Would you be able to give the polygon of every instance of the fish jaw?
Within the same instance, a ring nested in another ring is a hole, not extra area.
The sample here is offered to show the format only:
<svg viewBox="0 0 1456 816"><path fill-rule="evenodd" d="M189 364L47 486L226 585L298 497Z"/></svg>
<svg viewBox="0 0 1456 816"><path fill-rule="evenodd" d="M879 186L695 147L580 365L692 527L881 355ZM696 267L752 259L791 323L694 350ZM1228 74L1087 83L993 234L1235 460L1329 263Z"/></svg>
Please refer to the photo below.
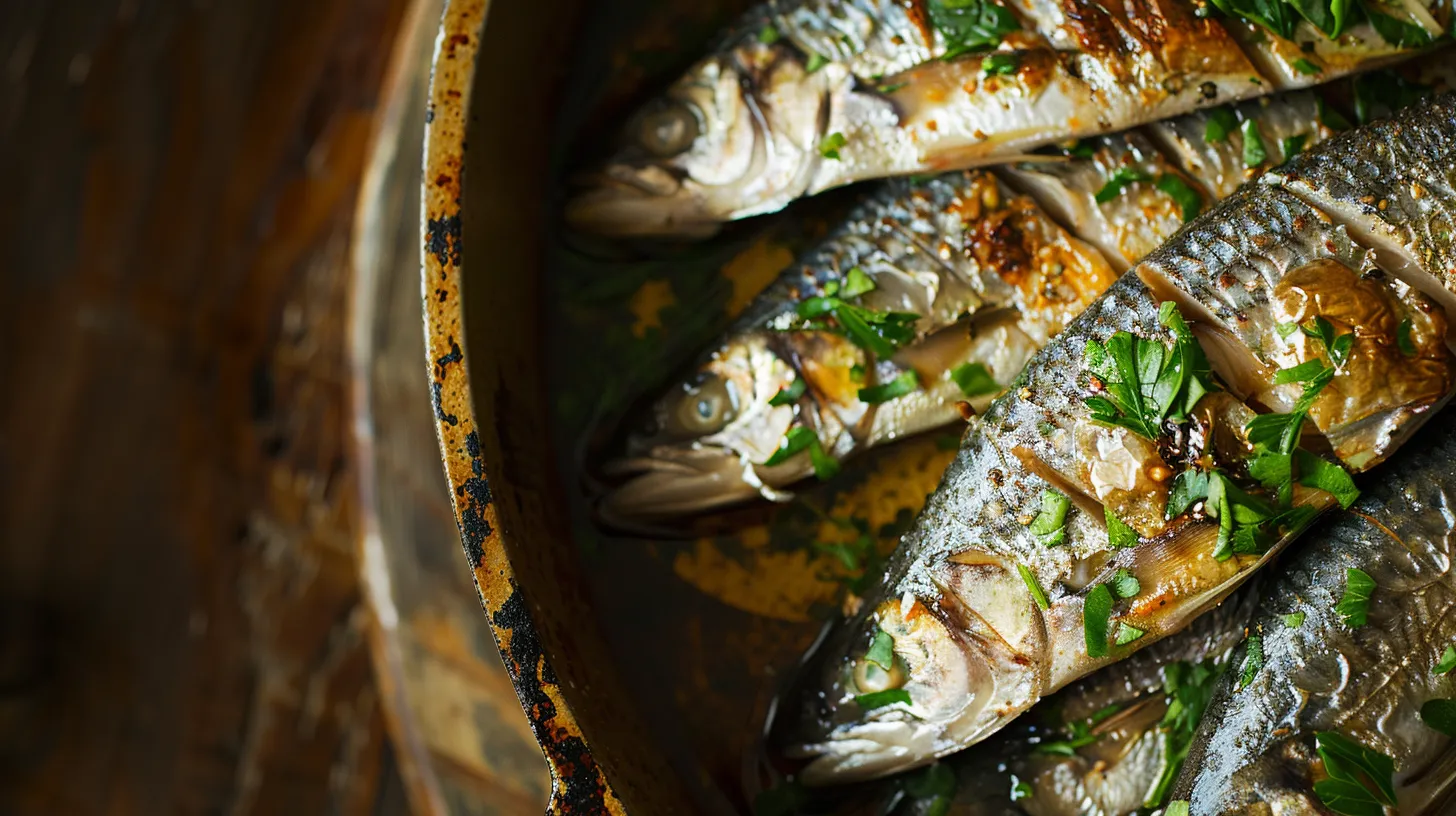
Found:
<svg viewBox="0 0 1456 816"><path fill-rule="evenodd" d="M667 518L705 511L742 501L760 495L776 496L752 474L754 469L726 449L709 449L660 451L654 456L618 460L608 470L608 476L627 476L626 480L606 494L598 504L598 514L606 524L627 528L642 520Z"/></svg>
<svg viewBox="0 0 1456 816"><path fill-rule="evenodd" d="M881 603L872 624L893 637L895 660L903 674L903 688L912 700L865 711L855 698L870 689L861 688L864 659L830 665L821 698L820 734L791 747L788 755L810 760L798 777L805 785L820 786L872 779L921 766L997 731L1041 696L1035 671L1023 656L1008 649L1002 639L951 620L960 614L947 606L929 607L913 597Z"/></svg>

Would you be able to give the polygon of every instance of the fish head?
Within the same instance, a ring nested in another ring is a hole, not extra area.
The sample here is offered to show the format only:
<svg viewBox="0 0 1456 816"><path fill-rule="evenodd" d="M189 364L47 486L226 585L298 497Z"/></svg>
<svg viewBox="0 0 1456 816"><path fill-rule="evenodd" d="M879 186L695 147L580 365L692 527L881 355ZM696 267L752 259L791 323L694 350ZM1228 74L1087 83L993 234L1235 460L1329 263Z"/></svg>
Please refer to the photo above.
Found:
<svg viewBox="0 0 1456 816"><path fill-rule="evenodd" d="M619 135L615 154L602 166L578 178L577 189L566 207L567 220L575 227L591 233L620 236L676 235L695 238L712 234L722 221L777 209L805 191L823 124L823 79L808 74L798 57L786 55L783 48L751 41L705 58L661 95L642 107Z"/></svg>
<svg viewBox="0 0 1456 816"><path fill-rule="evenodd" d="M957 622L953 604L930 604L909 596L882 602L866 617L825 643L826 651L808 676L809 686L797 691L798 719L784 749L788 757L808 761L797 776L804 784L815 786L871 779L925 765L995 731L1008 720L1008 686L1018 687L1012 695L1024 696L1028 683L1026 667L1010 665L994 646L981 641ZM881 632L893 640L893 663L888 670L870 658ZM892 699L885 692L904 692Z"/></svg>
<svg viewBox="0 0 1456 816"><path fill-rule="evenodd" d="M795 370L763 332L754 332L729 341L655 400L626 437L624 455L604 466L604 474L618 483L602 500L599 510L606 522L665 517L704 510L743 500L805 476L813 467L803 455L772 466L764 466L793 427L815 425L816 413L799 409L810 402L770 405L778 393L795 382Z"/></svg>

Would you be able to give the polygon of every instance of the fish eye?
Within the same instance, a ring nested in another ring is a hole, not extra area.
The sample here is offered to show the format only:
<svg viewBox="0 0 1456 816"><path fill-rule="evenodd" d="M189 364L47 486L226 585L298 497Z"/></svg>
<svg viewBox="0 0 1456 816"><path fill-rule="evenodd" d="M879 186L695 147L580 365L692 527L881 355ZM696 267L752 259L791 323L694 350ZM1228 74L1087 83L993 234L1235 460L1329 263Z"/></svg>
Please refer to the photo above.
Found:
<svg viewBox="0 0 1456 816"><path fill-rule="evenodd" d="M730 382L714 375L708 375L697 383L685 389L679 400L672 418L677 429L691 436L698 436L722 430L736 416L738 405L736 390Z"/></svg>
<svg viewBox="0 0 1456 816"><path fill-rule="evenodd" d="M638 122L638 137L642 146L653 155L663 158L674 156L688 149L699 135L699 119L688 105L681 103L670 103L647 113Z"/></svg>

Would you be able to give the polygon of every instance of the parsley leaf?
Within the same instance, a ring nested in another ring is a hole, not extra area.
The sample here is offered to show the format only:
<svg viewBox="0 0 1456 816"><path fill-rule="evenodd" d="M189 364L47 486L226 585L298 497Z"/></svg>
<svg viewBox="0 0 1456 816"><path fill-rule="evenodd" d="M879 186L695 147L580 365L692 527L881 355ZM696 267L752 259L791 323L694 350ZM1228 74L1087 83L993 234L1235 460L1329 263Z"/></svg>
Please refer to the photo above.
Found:
<svg viewBox="0 0 1456 816"><path fill-rule="evenodd" d="M1350 332L1336 336L1334 327L1324 316L1316 316L1310 323L1300 325L1300 330L1306 335L1319 340L1334 363L1337 369L1343 367L1348 360L1354 339L1354 333Z"/></svg>
<svg viewBox="0 0 1456 816"><path fill-rule="evenodd" d="M771 45L781 39L781 33L774 24L768 23L763 26L760 30L757 38L760 43L766 45Z"/></svg>
<svg viewBox="0 0 1456 816"><path fill-rule="evenodd" d="M1456 736L1456 700L1438 698L1429 700L1423 704L1419 712L1422 720L1427 726L1448 736Z"/></svg>
<svg viewBox="0 0 1456 816"><path fill-rule="evenodd" d="M918 377L914 369L905 371L893 380L871 387L858 389L857 394L860 401L870 404L880 404L916 391L919 387Z"/></svg>
<svg viewBox="0 0 1456 816"><path fill-rule="evenodd" d="M1132 183L1151 181L1153 176L1138 168L1129 166L1121 166L1113 173L1095 195L1096 203L1107 203L1118 197Z"/></svg>
<svg viewBox="0 0 1456 816"><path fill-rule="evenodd" d="M1367 18L1379 36L1397 48L1418 48L1428 45L1433 41L1431 36L1422 26L1376 11L1371 3L1362 3Z"/></svg>
<svg viewBox="0 0 1456 816"><path fill-rule="evenodd" d="M1051 547L1061 544L1065 539L1065 520L1070 508L1070 501L1068 497L1056 491L1048 489L1042 492L1042 509L1027 528L1040 544Z"/></svg>
<svg viewBox="0 0 1456 816"><path fill-rule="evenodd" d="M1175 800L1170 802L1164 812L1164 816L1190 816L1190 800Z"/></svg>
<svg viewBox="0 0 1456 816"><path fill-rule="evenodd" d="M1212 659L1198 663L1176 661L1163 667L1163 689L1168 701L1168 707L1159 725L1165 741L1165 753L1162 771L1158 782L1144 802L1145 807L1154 808L1168 796L1191 747L1197 729L1223 671Z"/></svg>
<svg viewBox="0 0 1456 816"><path fill-rule="evenodd" d="M1012 778L1012 785L1010 793L1010 802L1017 802L1032 796L1033 790L1031 786L1026 782L1019 779L1013 773Z"/></svg>
<svg viewBox="0 0 1456 816"><path fill-rule="evenodd" d="M1322 69L1317 65L1305 58L1297 58L1292 64L1297 73L1308 76L1318 75Z"/></svg>
<svg viewBox="0 0 1456 816"><path fill-rule="evenodd" d="M1348 568L1346 572L1346 588L1335 609L1343 624L1352 628L1357 628L1366 624L1370 597L1376 588L1374 580L1365 572L1356 568Z"/></svg>
<svg viewBox="0 0 1456 816"><path fill-rule="evenodd" d="M847 144L847 138L840 132L836 131L826 136L819 144L819 152L824 158L834 160L840 160L839 149L843 147Z"/></svg>
<svg viewBox="0 0 1456 816"><path fill-rule="evenodd" d="M1316 749L1330 778L1314 783L1314 791L1324 804L1336 813L1351 814L1378 812L1380 804L1395 805L1395 795L1393 783L1394 763L1392 758L1367 748L1335 732L1316 732Z"/></svg>
<svg viewBox="0 0 1456 816"><path fill-rule="evenodd" d="M1136 596L1141 590L1140 582L1128 569L1118 569L1110 582L1112 592L1119 598L1131 598Z"/></svg>
<svg viewBox="0 0 1456 816"><path fill-rule="evenodd" d="M865 694L855 695L854 700L864 711L868 711L899 703L910 704L911 700L909 693L903 689L898 688Z"/></svg>
<svg viewBox="0 0 1456 816"><path fill-rule="evenodd" d="M949 810L957 789L956 776L949 766L942 763L935 763L912 775L906 776L903 783L905 792L919 803L927 804L926 810L918 811L926 816L944 816Z"/></svg>
<svg viewBox="0 0 1456 816"><path fill-rule="evenodd" d="M807 384L805 380L796 377L789 385L782 387L767 403L772 406L792 405L802 397L806 390Z"/></svg>
<svg viewBox="0 0 1456 816"><path fill-rule="evenodd" d="M1012 53L995 53L983 57L981 65L982 73L985 77L1011 75L1016 73L1019 65L1019 55Z"/></svg>
<svg viewBox="0 0 1456 816"><path fill-rule="evenodd" d="M1154 186L1171 197L1180 207L1182 221L1186 223L1199 215L1202 207L1202 196L1191 186L1180 177L1172 174L1162 174L1157 179Z"/></svg>
<svg viewBox="0 0 1456 816"><path fill-rule="evenodd" d="M814 53L809 55L805 65L805 72L809 74L815 73L826 65L830 63L830 59L818 53Z"/></svg>
<svg viewBox="0 0 1456 816"><path fill-rule="evenodd" d="M1348 509L1359 496L1360 492L1350 475L1343 467L1302 449L1297 449L1294 453L1294 461L1299 471L1299 481L1302 485L1322 490L1334 496L1339 503L1342 509Z"/></svg>
<svg viewBox="0 0 1456 816"><path fill-rule="evenodd" d="M1205 501L1205 512L1219 521L1219 532L1214 556L1215 560L1226 560L1236 552L1245 552L1263 543L1252 536L1252 529L1273 518L1274 512L1267 502L1239 488L1224 474L1216 470L1210 472L1208 494ZM1240 542L1235 541L1236 528L1249 529ZM1237 543L1244 544L1241 549Z"/></svg>
<svg viewBox="0 0 1456 816"><path fill-rule="evenodd" d="M831 316L845 335L857 346L883 358L891 357L898 348L915 340L914 324L919 320L920 315L904 312L877 312L847 302L839 297L825 295L804 299L796 308L798 316L812 322Z"/></svg>
<svg viewBox="0 0 1456 816"><path fill-rule="evenodd" d="M1016 568L1031 594L1034 601L1039 608L1044 611L1049 610L1049 599L1045 592L1040 585L1034 573L1027 567L1018 563Z"/></svg>
<svg viewBox="0 0 1456 816"><path fill-rule="evenodd" d="M1006 35L1020 29L1019 23L1010 9L989 0L929 0L927 6L931 23L940 32L947 49L942 59L950 60L970 52L989 49L999 44Z"/></svg>
<svg viewBox="0 0 1456 816"><path fill-rule="evenodd" d="M1141 537L1134 529L1119 519L1110 508L1105 508L1105 517L1109 546L1118 549L1136 547Z"/></svg>
<svg viewBox="0 0 1456 816"><path fill-rule="evenodd" d="M1146 634L1145 630L1137 628L1123 622L1119 622L1115 630L1114 639L1115 646L1123 646L1138 640Z"/></svg>
<svg viewBox="0 0 1456 816"><path fill-rule="evenodd" d="M1101 392L1085 400L1092 420L1106 424L1123 427L1149 439L1157 439L1163 419L1183 421L1200 398L1213 388L1210 369L1203 351L1176 307L1169 301L1160 306L1160 322L1175 335L1171 348L1158 341L1139 338L1125 331L1116 332L1102 344L1089 342L1085 348L1086 365L1100 381Z"/></svg>
<svg viewBox="0 0 1456 816"><path fill-rule="evenodd" d="M1239 123L1236 115L1233 109L1227 106L1221 106L1207 111L1208 120L1205 126L1204 139L1208 144L1221 143L1227 141L1229 134L1238 129Z"/></svg>
<svg viewBox="0 0 1456 816"><path fill-rule="evenodd" d="M889 634L877 628L870 646L865 655L865 659L887 672L892 670L894 659L894 638Z"/></svg>
<svg viewBox="0 0 1456 816"><path fill-rule="evenodd" d="M1442 675L1450 673L1454 669L1456 669L1456 648L1447 644L1432 672L1438 675Z"/></svg>
<svg viewBox="0 0 1456 816"><path fill-rule="evenodd" d="M1111 592L1105 584L1098 584L1087 595L1084 602L1084 639L1088 657L1104 657L1108 655L1107 631L1113 601Z"/></svg>
<svg viewBox="0 0 1456 816"><path fill-rule="evenodd" d="M867 273L860 267L856 266L849 269L846 275L845 282L837 296L846 299L858 297L876 289L876 285Z"/></svg>
<svg viewBox="0 0 1456 816"><path fill-rule="evenodd" d="M1241 124L1240 131L1243 138L1243 161L1246 167L1258 167L1268 159L1268 154L1256 121L1252 119L1247 119Z"/></svg>
<svg viewBox="0 0 1456 816"><path fill-rule="evenodd" d="M974 397L999 391L1001 387L983 364L979 363L964 363L952 369L950 373L951 378L966 397Z"/></svg>
<svg viewBox="0 0 1456 816"><path fill-rule="evenodd" d="M838 472L840 464L823 450L821 443L814 431L804 426L796 426L788 432L781 441L779 446L769 458L763 462L764 466L773 466L783 463L799 453L808 450L816 477L822 480L832 479Z"/></svg>
<svg viewBox="0 0 1456 816"><path fill-rule="evenodd" d="M1209 477L1206 472L1194 468L1190 468L1179 473L1173 480L1165 512L1165 519L1171 519L1185 512L1195 503L1207 497Z"/></svg>
<svg viewBox="0 0 1456 816"><path fill-rule="evenodd" d="M1265 659L1261 636L1255 633L1250 633L1246 639L1246 647L1244 659L1241 667L1238 688L1242 690L1252 683L1264 666Z"/></svg>
<svg viewBox="0 0 1456 816"><path fill-rule="evenodd" d="M1291 628L1299 628L1303 623L1306 617L1305 612L1298 612L1281 615L1281 618L1285 625Z"/></svg>
<svg viewBox="0 0 1456 816"><path fill-rule="evenodd" d="M1281 153L1284 161L1289 161L1303 151L1308 140L1308 134L1298 134L1296 135L1284 138L1281 142Z"/></svg>

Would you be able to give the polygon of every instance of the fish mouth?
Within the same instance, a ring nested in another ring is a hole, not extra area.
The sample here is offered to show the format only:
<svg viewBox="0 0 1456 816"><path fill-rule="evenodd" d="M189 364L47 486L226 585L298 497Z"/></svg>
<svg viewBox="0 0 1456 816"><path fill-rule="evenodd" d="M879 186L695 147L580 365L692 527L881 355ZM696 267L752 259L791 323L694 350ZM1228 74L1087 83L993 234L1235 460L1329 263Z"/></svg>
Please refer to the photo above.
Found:
<svg viewBox="0 0 1456 816"><path fill-rule="evenodd" d="M580 231L610 237L661 237L706 238L718 232L722 225L721 220L708 211L702 199L678 180L667 178L649 178L649 176L670 176L672 171L654 165L644 168L616 165L577 180L576 189L565 207L565 217L569 226Z"/></svg>
<svg viewBox="0 0 1456 816"><path fill-rule="evenodd" d="M613 460L602 467L601 476L616 481L598 502L597 513L602 522L613 527L630 528L646 520L659 520L691 514L737 503L759 494L761 489L748 481L753 469L724 448L708 450L678 451Z"/></svg>

